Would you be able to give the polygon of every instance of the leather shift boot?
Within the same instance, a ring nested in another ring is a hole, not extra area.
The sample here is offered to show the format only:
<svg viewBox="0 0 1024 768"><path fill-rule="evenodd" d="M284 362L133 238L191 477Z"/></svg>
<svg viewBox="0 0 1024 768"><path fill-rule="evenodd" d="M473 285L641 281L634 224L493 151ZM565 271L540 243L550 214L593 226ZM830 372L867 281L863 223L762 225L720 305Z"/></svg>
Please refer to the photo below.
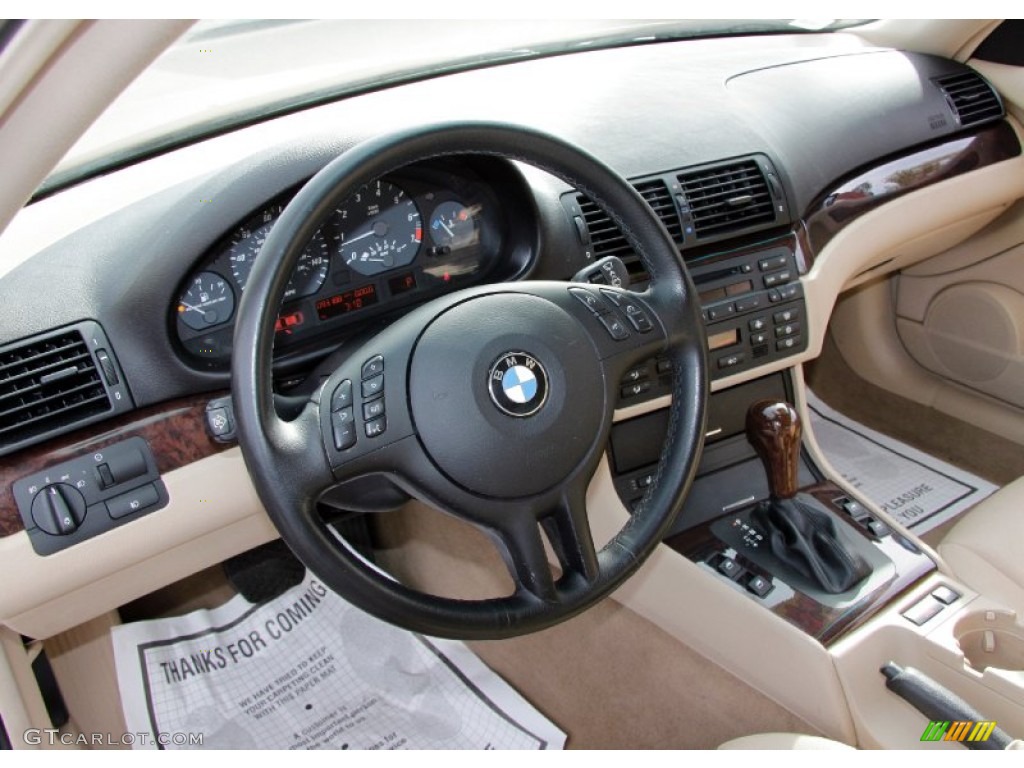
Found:
<svg viewBox="0 0 1024 768"><path fill-rule="evenodd" d="M764 502L752 513L752 519L765 530L774 555L831 594L843 593L859 583L870 574L870 567L863 558L847 549L839 538L835 523L827 513L797 498Z"/></svg>

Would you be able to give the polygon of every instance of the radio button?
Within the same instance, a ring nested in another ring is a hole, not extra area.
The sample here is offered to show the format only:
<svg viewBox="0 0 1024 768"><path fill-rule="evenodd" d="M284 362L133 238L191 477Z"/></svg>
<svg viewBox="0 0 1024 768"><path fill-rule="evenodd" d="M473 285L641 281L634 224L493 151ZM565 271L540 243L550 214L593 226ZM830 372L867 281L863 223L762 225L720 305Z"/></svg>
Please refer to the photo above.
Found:
<svg viewBox="0 0 1024 768"><path fill-rule="evenodd" d="M768 340L768 335L763 332L758 332L750 335L750 344L753 346L757 346L762 344L766 344Z"/></svg>
<svg viewBox="0 0 1024 768"><path fill-rule="evenodd" d="M792 308L773 313L773 320L775 324L789 323L798 319L800 315L800 312L798 308Z"/></svg>
<svg viewBox="0 0 1024 768"><path fill-rule="evenodd" d="M760 317L749 321L748 325L750 332L758 332L766 329L768 324L766 318Z"/></svg>
<svg viewBox="0 0 1024 768"><path fill-rule="evenodd" d="M707 316L709 320L713 322L734 315L736 312L736 306L731 303L714 306L707 309Z"/></svg>
<svg viewBox="0 0 1024 768"><path fill-rule="evenodd" d="M790 282L792 279L792 273L787 269L770 273L765 275L763 279L764 285L767 288L771 288L777 285Z"/></svg>
<svg viewBox="0 0 1024 768"><path fill-rule="evenodd" d="M742 353L737 353L719 358L717 362L718 368L722 369L736 366L742 363L745 359L745 355Z"/></svg>
<svg viewBox="0 0 1024 768"><path fill-rule="evenodd" d="M761 305L761 296L755 294L739 299L735 302L736 312L744 312L759 308Z"/></svg>
<svg viewBox="0 0 1024 768"><path fill-rule="evenodd" d="M772 257L759 260L759 269L763 272L784 268L787 266L787 255L780 255Z"/></svg>
<svg viewBox="0 0 1024 768"><path fill-rule="evenodd" d="M778 292L780 299L785 300L796 298L800 295L800 288L799 283L778 288Z"/></svg>
<svg viewBox="0 0 1024 768"><path fill-rule="evenodd" d="M791 323L793 324L782 325L775 327L775 338L781 338L799 335L801 329L799 323Z"/></svg>
<svg viewBox="0 0 1024 768"><path fill-rule="evenodd" d="M800 342L800 336L792 336L780 339L776 343L776 349L779 351L783 351L795 348Z"/></svg>

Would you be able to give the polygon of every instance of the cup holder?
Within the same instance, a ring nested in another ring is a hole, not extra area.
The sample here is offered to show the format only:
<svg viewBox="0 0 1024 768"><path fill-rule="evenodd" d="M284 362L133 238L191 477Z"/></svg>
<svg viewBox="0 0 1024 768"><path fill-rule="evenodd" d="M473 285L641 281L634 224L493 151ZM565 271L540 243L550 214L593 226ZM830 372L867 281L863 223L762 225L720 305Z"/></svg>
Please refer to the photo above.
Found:
<svg viewBox="0 0 1024 768"><path fill-rule="evenodd" d="M1016 614L1008 611L988 610L969 613L957 622L954 628L954 635L967 663L979 673L990 667L1006 670L1024 671L1024 625L1018 622Z"/></svg>

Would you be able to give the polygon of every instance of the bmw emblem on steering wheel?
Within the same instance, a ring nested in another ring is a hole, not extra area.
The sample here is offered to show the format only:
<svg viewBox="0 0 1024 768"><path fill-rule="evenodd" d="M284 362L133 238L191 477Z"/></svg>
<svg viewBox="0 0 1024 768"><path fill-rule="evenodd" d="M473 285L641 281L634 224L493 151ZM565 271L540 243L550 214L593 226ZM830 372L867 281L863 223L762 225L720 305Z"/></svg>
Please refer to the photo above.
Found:
<svg viewBox="0 0 1024 768"><path fill-rule="evenodd" d="M515 417L526 417L535 414L546 402L548 391L548 381L546 372L538 360L525 352L515 351L505 353L491 365L489 376L489 389L492 400L502 412Z"/></svg>

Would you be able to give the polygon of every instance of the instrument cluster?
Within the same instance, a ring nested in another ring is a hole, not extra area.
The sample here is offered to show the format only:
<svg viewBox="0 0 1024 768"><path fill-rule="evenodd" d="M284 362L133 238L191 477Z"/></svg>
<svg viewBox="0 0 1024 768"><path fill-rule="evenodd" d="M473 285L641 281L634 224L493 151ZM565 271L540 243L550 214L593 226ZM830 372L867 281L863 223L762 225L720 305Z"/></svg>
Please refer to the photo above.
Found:
<svg viewBox="0 0 1024 768"><path fill-rule="evenodd" d="M490 279L506 279L516 276L524 264L498 259L507 236L507 212L500 207L493 189L471 167L429 166L410 168L361 187L331 213L304 249L288 283L278 319L274 348L278 351L299 346L364 319ZM181 286L172 309L172 323L186 355L196 364L215 369L229 366L235 315L254 263L269 233L297 188L263 205L236 225L212 248Z"/></svg>

